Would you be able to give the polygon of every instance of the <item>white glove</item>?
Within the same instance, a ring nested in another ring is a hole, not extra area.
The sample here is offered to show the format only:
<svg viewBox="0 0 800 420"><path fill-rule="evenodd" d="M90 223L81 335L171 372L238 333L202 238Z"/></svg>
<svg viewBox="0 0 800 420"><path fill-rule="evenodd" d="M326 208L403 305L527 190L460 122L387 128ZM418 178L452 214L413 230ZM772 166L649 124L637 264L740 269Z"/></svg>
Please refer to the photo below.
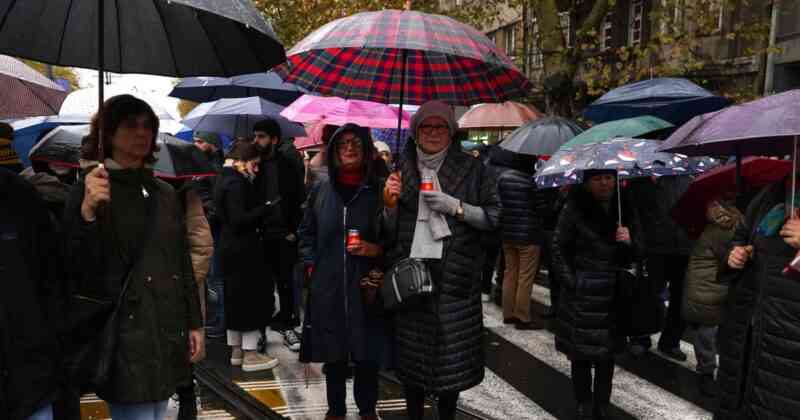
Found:
<svg viewBox="0 0 800 420"><path fill-rule="evenodd" d="M425 202L431 210L444 214L455 216L460 202L460 200L440 191L420 191L421 194Z"/></svg>

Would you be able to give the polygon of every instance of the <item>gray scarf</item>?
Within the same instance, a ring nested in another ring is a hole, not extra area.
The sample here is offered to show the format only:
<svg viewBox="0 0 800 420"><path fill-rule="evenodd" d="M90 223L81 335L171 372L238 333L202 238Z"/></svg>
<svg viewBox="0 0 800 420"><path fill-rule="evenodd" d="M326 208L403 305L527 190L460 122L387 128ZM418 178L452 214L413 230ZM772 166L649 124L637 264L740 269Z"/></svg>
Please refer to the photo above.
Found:
<svg viewBox="0 0 800 420"><path fill-rule="evenodd" d="M415 228L410 257L424 259L441 259L443 252L443 239L452 235L444 215L430 209L420 193L418 204L417 222ZM441 191L441 186L438 177L438 172L445 160L449 147L435 154L427 154L417 146L417 167L421 178L430 177L433 181L435 191Z"/></svg>

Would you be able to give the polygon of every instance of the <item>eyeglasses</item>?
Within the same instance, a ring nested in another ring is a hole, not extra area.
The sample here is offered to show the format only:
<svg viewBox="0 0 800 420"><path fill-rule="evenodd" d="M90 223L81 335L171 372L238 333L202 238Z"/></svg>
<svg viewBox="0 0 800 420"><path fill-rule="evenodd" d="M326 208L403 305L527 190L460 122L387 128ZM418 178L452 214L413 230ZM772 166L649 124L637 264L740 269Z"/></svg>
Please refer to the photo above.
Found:
<svg viewBox="0 0 800 420"><path fill-rule="evenodd" d="M419 130L426 134L433 134L435 133L442 134L449 131L449 127L446 125L438 125L424 124L419 126Z"/></svg>
<svg viewBox="0 0 800 420"><path fill-rule="evenodd" d="M343 149L348 146L351 146L356 149L360 149L362 146L361 140L357 138L350 138L348 139L341 139L337 141L336 146L339 148Z"/></svg>

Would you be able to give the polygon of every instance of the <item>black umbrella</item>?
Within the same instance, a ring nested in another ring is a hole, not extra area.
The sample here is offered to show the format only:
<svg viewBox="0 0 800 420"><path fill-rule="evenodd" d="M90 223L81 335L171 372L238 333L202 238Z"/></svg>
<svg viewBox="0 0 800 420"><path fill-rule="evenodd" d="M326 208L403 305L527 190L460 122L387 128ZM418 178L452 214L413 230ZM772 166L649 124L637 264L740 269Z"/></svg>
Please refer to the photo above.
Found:
<svg viewBox="0 0 800 420"><path fill-rule="evenodd" d="M159 149L156 162L153 167L156 176L169 179L182 179L215 175L214 171L200 150L191 144L164 133L160 133L157 142ZM32 161L40 161L54 163L74 167L79 167L80 151L83 138L90 133L90 125L77 125L75 126L59 126L45 136L30 152L29 157Z"/></svg>
<svg viewBox="0 0 800 420"><path fill-rule="evenodd" d="M275 72L261 72L263 73L247 74L228 78L214 77L201 77L185 78L170 92L169 96L201 103L214 101L225 98L232 98L259 97L284 106L288 106L301 96L308 91L293 84L285 82Z"/></svg>
<svg viewBox="0 0 800 420"><path fill-rule="evenodd" d="M584 128L574 121L558 117L545 117L530 122L517 129L507 136L499 145L502 149L521 154L539 156L550 156L556 153L561 146L582 132Z"/></svg>
<svg viewBox="0 0 800 420"><path fill-rule="evenodd" d="M228 76L266 71L285 60L285 51L271 27L249 0L130 0L120 1L98 0L0 0L0 52L52 64L99 69L101 82L105 70L121 73L140 73L179 77L198 76ZM99 103L103 102L103 84L99 83Z"/></svg>

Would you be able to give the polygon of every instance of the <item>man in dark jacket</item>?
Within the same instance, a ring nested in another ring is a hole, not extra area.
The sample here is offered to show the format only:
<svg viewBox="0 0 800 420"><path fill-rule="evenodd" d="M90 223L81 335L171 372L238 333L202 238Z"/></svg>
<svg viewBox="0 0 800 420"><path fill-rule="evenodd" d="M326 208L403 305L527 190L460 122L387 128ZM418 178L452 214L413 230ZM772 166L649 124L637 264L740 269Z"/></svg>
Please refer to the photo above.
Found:
<svg viewBox="0 0 800 420"><path fill-rule="evenodd" d="M299 324L298 305L294 295L294 268L297 261L297 230L302 217L301 206L305 200L304 171L301 159L299 165L296 158L281 150L280 144L282 136L281 128L275 120L268 119L255 123L254 130L255 141L263 153L258 174L255 180L257 193L261 202L277 203L264 219L262 234L265 246L265 257L277 285L280 301L280 310L275 318L274 327L283 332L285 345L294 351L299 351L300 342L294 330Z"/></svg>
<svg viewBox="0 0 800 420"><path fill-rule="evenodd" d="M515 324L516 328L522 330L542 329L543 325L541 321L533 319L530 312L530 299L533 283L539 268L541 249L543 243L542 220L536 210L536 188L532 181L536 157L517 154L512 154L507 159L498 161L500 156L493 157L493 163L508 168L498 175L498 192L502 206L500 221L503 251L505 258L505 272L503 278L503 307L504 323Z"/></svg>
<svg viewBox="0 0 800 420"><path fill-rule="evenodd" d="M58 243L54 237L54 229L46 210L33 188L19 177L6 169L0 167L0 256L0 276L3 280L3 291L0 295L0 418L9 420L40 419L53 419L52 404L58 394L61 382L59 357L60 351L56 337L55 316L58 316L58 265L56 248Z"/></svg>

